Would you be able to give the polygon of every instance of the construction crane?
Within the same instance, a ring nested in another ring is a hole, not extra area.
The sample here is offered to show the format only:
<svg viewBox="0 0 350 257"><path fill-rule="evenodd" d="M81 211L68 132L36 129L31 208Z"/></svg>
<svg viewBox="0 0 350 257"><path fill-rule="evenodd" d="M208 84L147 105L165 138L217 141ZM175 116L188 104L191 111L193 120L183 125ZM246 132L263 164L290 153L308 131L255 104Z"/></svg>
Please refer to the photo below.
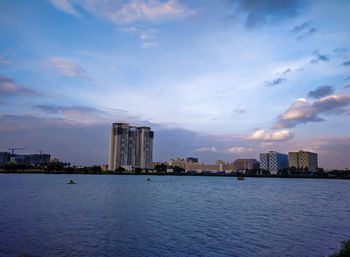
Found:
<svg viewBox="0 0 350 257"><path fill-rule="evenodd" d="M10 148L7 150L10 150L12 155L13 155L15 150L26 150L26 148Z"/></svg>

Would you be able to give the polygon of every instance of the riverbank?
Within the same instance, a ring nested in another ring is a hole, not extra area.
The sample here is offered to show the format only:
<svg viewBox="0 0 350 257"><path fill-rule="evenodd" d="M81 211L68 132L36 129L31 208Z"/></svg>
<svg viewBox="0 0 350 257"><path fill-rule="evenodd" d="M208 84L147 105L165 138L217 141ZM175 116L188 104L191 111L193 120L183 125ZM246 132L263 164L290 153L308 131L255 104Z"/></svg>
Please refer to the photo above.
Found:
<svg viewBox="0 0 350 257"><path fill-rule="evenodd" d="M54 171L32 170L16 171L0 170L0 174L60 174L79 174L83 175L87 174L92 175L119 175L124 176L122 175L149 176L188 176L211 177L237 177L237 174L209 173L175 173L153 172L142 172L138 173L132 172L88 172L66 171ZM349 179L350 181L350 176L340 176L330 175L326 173L321 175L300 175L302 174L294 175L283 175L285 176L279 175L244 175L244 177L249 178L289 178L312 179Z"/></svg>

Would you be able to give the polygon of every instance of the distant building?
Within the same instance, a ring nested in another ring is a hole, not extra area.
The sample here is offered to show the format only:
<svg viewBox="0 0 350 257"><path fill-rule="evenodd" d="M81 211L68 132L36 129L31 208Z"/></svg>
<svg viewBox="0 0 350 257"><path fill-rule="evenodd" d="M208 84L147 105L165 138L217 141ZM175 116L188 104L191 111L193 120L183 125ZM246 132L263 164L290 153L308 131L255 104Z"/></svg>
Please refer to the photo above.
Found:
<svg viewBox="0 0 350 257"><path fill-rule="evenodd" d="M221 165L219 164L223 165L226 163L222 160L218 160L214 163L217 165Z"/></svg>
<svg viewBox="0 0 350 257"><path fill-rule="evenodd" d="M198 163L198 158L192 157L187 157L186 160L186 162L194 163Z"/></svg>
<svg viewBox="0 0 350 257"><path fill-rule="evenodd" d="M184 160L186 159L180 158L179 157L175 159L172 159L168 161L167 162L168 165L173 167L177 166L178 167L185 168L185 166L187 162Z"/></svg>
<svg viewBox="0 0 350 257"><path fill-rule="evenodd" d="M195 163L186 163L184 168L185 168L186 171L191 171L199 172L210 171L211 173L215 173L219 171L227 171L232 172L233 168L233 163L226 163L222 161L218 160L215 164Z"/></svg>
<svg viewBox="0 0 350 257"><path fill-rule="evenodd" d="M276 174L283 169L288 168L288 155L273 151L271 151L267 153L260 153L260 169L266 170L267 171L271 173L269 174Z"/></svg>
<svg viewBox="0 0 350 257"><path fill-rule="evenodd" d="M49 163L50 161L50 154L37 154L21 155L11 154L10 161L11 163L20 164L31 164L36 166L39 165L45 165Z"/></svg>
<svg viewBox="0 0 350 257"><path fill-rule="evenodd" d="M207 172L215 173L219 171L222 172L232 172L233 170L233 163L225 162L221 160L216 161L215 164L198 163L198 159L193 157L188 157L185 159L181 158L177 157L179 158L168 160L166 163L168 166L177 167L175 166L180 167L184 169L188 173L202 173L206 171Z"/></svg>
<svg viewBox="0 0 350 257"><path fill-rule="evenodd" d="M238 171L239 170L248 170L259 169L259 162L255 159L236 159L234 162L234 170Z"/></svg>
<svg viewBox="0 0 350 257"><path fill-rule="evenodd" d="M166 173L173 173L175 171L171 168L167 168L166 171Z"/></svg>
<svg viewBox="0 0 350 257"><path fill-rule="evenodd" d="M188 164L193 164L198 163L198 158L192 157L187 157L186 159L178 157L178 158L167 161L167 164L170 166L175 166L183 168Z"/></svg>
<svg viewBox="0 0 350 257"><path fill-rule="evenodd" d="M150 127L137 127L131 126L126 123L113 123L112 127L110 131L110 139L109 158L108 169L113 171L120 167L126 166L130 166L143 169L148 169L152 168L153 150L153 143L154 133Z"/></svg>
<svg viewBox="0 0 350 257"><path fill-rule="evenodd" d="M56 157L54 157L50 159L50 163L61 163L61 161Z"/></svg>
<svg viewBox="0 0 350 257"><path fill-rule="evenodd" d="M100 165L101 171L106 172L108 171L108 165Z"/></svg>
<svg viewBox="0 0 350 257"><path fill-rule="evenodd" d="M12 153L6 152L0 152L0 164L4 164L9 163L12 155L10 154Z"/></svg>
<svg viewBox="0 0 350 257"><path fill-rule="evenodd" d="M298 152L289 152L288 155L289 167L292 168L296 168L297 171L304 171L317 172L318 166L318 156L316 153L305 151L300 151Z"/></svg>

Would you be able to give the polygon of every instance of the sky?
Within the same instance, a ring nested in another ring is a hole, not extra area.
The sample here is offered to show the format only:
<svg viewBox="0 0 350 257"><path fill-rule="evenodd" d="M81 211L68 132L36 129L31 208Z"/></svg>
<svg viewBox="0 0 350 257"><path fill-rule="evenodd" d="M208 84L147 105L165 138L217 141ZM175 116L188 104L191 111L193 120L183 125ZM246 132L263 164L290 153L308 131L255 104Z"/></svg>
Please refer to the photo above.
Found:
<svg viewBox="0 0 350 257"><path fill-rule="evenodd" d="M329 169L350 167L350 0L325 1L271 0L187 0L1 0L0 8L0 151L18 147L27 149L16 153L36 153L41 150L64 161L87 165L107 163L109 132L112 122L127 122L134 125L148 125L155 131L154 161L165 161L171 158L193 156L199 158L200 162L212 163L216 160L232 161L238 158L258 158L260 152L273 151L287 152L302 150L313 151L319 154L319 166Z"/></svg>

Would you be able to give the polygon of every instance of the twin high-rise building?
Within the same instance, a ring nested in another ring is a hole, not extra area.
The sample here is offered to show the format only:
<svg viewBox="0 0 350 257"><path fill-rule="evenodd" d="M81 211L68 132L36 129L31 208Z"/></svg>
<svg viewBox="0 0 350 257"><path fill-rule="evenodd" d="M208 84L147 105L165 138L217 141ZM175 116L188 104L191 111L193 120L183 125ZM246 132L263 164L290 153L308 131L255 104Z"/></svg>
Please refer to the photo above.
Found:
<svg viewBox="0 0 350 257"><path fill-rule="evenodd" d="M260 168L264 170L268 171L272 174L276 174L282 170L287 168L294 169L298 172L317 172L318 168L318 156L316 153L304 151L293 152L289 152L288 155L272 151L266 153L260 153Z"/></svg>
<svg viewBox="0 0 350 257"><path fill-rule="evenodd" d="M304 151L300 151L298 152L289 152L288 155L289 167L291 168L295 168L297 172L298 171L302 171L317 172L318 166L318 156L316 153Z"/></svg>
<svg viewBox="0 0 350 257"><path fill-rule="evenodd" d="M271 173L269 174L276 174L280 171L284 169L288 168L288 155L273 151L271 151L267 153L260 153L260 169L266 170L267 171Z"/></svg>
<svg viewBox="0 0 350 257"><path fill-rule="evenodd" d="M109 157L108 170L114 171L120 167L126 166L130 166L134 168L148 169L152 168L153 152L153 143L154 133L150 127L139 127L131 126L126 123L113 123L112 127L110 131L110 140Z"/></svg>

